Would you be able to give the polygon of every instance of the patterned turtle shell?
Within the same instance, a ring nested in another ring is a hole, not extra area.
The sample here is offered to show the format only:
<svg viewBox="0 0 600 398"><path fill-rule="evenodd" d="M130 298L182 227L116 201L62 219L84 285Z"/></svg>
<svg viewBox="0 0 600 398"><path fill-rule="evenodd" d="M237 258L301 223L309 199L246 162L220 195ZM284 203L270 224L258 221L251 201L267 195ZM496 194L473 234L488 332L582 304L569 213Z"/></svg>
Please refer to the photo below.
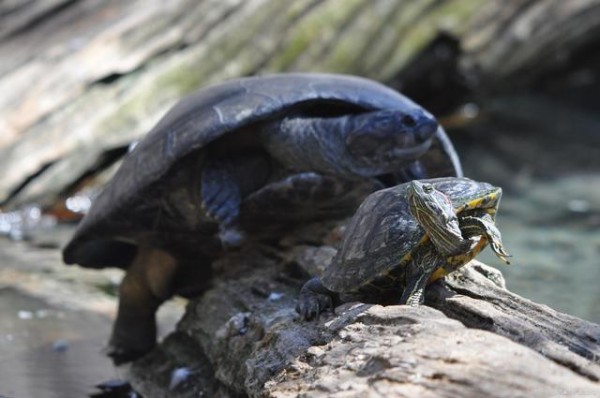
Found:
<svg viewBox="0 0 600 398"><path fill-rule="evenodd" d="M208 144L254 123L275 119L298 111L321 114L357 113L381 109L400 109L417 107L410 99L383 85L370 80L351 76L327 74L277 74L275 75L237 79L200 90L181 101L169 111L124 159L122 165L114 177L105 188L79 226L73 238L64 251L64 258L67 263L80 262L79 253L87 253L86 244L94 239L119 237L122 241L143 239L145 231L139 224L152 222L143 210L153 198L159 196L169 177L190 154L201 154ZM420 160L428 177L462 175L460 163L451 143L442 128L438 128L430 149ZM137 223L132 222L132 212L139 219ZM89 253L85 257L93 257L96 253Z"/></svg>
<svg viewBox="0 0 600 398"><path fill-rule="evenodd" d="M321 277L321 281L325 287L334 292L356 292L370 286L375 287L392 283L403 272L397 272L410 262L415 249L430 242L428 236L410 212L407 194L410 182L375 192L367 197L347 226L343 244L329 266ZM457 215L466 214L470 212L484 212L495 218L502 192L501 188L496 187L488 183L479 182L466 178L449 178L423 180L446 195L450 200ZM446 258L448 264L455 268L465 264L477 255L489 243L481 236L478 242L465 254ZM446 272L440 267L432 275L430 282L443 277Z"/></svg>

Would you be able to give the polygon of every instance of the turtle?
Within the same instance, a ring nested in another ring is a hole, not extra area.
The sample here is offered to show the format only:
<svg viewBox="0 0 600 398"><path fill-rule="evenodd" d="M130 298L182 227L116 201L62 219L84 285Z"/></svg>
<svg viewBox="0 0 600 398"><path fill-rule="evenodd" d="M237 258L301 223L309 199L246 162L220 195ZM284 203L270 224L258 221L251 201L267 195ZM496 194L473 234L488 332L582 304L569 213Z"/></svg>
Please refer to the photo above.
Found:
<svg viewBox="0 0 600 398"><path fill-rule="evenodd" d="M502 193L500 188L485 182L479 182L466 178L447 177L411 181L372 193L365 199L347 225L340 247L321 277L312 278L301 287L297 310L304 319L318 318L319 314L336 303L357 300L387 304L404 304L418 307L424 300L424 290L427 284L439 279L467 263L489 244L496 256L508 264L510 256L503 246L500 233L494 222Z"/></svg>
<svg viewBox="0 0 600 398"><path fill-rule="evenodd" d="M96 199L63 251L63 262L91 268L120 267L127 270L119 289L119 308L107 351L115 363L128 362L143 355L156 344L155 313L160 304L175 294L187 297L198 295L207 288L211 275L211 263L226 251L240 247L249 235L253 238L314 219L350 216L367 195L375 190L398 182L415 178L462 174L459 160L446 134L432 115L403 95L377 82L348 75L296 73L240 78L204 88L181 100L125 156L120 167Z"/></svg>

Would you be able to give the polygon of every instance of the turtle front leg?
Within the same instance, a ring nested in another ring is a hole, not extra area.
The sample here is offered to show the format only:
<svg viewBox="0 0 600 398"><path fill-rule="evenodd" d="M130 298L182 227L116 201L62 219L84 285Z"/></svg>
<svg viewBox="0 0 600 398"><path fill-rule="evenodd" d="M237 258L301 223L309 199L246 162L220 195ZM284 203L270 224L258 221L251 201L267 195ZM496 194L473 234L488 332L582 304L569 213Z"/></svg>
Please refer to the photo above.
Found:
<svg viewBox="0 0 600 398"><path fill-rule="evenodd" d="M157 330L155 316L158 307L172 295L172 281L177 269L177 263L175 259L162 250L141 247L136 257L128 269L119 289L119 304L117 316L107 350L107 355L111 357L116 365L131 361L140 357L148 352L155 346Z"/></svg>
<svg viewBox="0 0 600 398"><path fill-rule="evenodd" d="M489 243L492 250L496 255L499 258L507 264L510 264L509 257L512 257L504 248L501 238L501 234L496 226L492 217L487 213L479 217L471 216L465 216L460 219L460 227L463 234L466 238L483 235Z"/></svg>
<svg viewBox="0 0 600 398"><path fill-rule="evenodd" d="M267 180L270 168L268 158L263 154L250 154L231 158L221 158L211 157L205 162L201 177L201 204L207 215L217 221L220 227L219 236L224 247L232 247L239 246L245 237L242 232L238 230L237 225L242 200L245 196L261 187Z"/></svg>
<svg viewBox="0 0 600 398"><path fill-rule="evenodd" d="M254 225L258 220L252 219L260 216L260 220L267 220L274 223L292 224L297 221L306 222L316 219L332 219L344 217L353 213L367 195L384 187L377 179L360 179L352 180L325 175L312 172L301 172L269 183L257 191L249 195L243 204L244 212L243 219L249 217Z"/></svg>
<svg viewBox="0 0 600 398"><path fill-rule="evenodd" d="M320 313L328 309L333 309L334 304L334 300L339 295L329 290L323 285L318 277L315 277L306 282L301 289L297 305L296 310L304 320L310 320L314 318L318 319Z"/></svg>
<svg viewBox="0 0 600 398"><path fill-rule="evenodd" d="M416 252L413 256L412 260L407 264L406 275L406 285L399 303L416 307L424 303L424 290L433 272L444 265L445 261L440 255L436 253L432 245L426 245Z"/></svg>

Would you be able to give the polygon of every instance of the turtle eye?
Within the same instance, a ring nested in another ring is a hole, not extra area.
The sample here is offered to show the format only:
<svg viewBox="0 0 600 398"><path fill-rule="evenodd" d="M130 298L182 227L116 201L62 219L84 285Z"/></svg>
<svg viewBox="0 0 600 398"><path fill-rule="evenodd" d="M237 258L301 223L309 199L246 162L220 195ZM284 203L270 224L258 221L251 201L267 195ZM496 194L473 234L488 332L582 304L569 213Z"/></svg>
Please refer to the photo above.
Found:
<svg viewBox="0 0 600 398"><path fill-rule="evenodd" d="M433 186L429 184L424 184L423 187L423 191L426 193L432 193L434 190Z"/></svg>

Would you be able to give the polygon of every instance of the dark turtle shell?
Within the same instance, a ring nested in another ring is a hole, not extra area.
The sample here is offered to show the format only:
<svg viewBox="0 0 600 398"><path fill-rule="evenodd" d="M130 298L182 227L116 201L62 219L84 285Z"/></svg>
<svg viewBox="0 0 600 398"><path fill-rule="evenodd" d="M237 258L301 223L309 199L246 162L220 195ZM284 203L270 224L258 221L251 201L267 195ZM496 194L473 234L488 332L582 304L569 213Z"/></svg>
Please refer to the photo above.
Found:
<svg viewBox="0 0 600 398"><path fill-rule="evenodd" d="M93 239L114 239L139 242L145 240L144 231L154 228L153 219L157 217L149 203L153 198L160 197L167 191L171 191L176 184L165 181L187 177L177 172L183 161L189 161L191 154L201 155L204 148L212 142L254 123L273 119L295 113L310 115L336 115L382 109L401 109L418 107L410 99L385 86L367 79L342 75L322 74L280 74L271 76L243 78L205 88L184 99L171 109L146 136L124 159L120 168L114 177L107 185L79 226L75 235L63 252L66 263L79 263L78 254L87 251L80 247ZM422 159L428 176L461 175L460 163L443 129L439 128L431 149Z"/></svg>
<svg viewBox="0 0 600 398"><path fill-rule="evenodd" d="M427 243L429 239L410 211L407 196L409 182L375 192L367 197L348 224L342 246L321 278L323 285L334 292L355 292L377 280L391 274L393 270L404 267L410 260L415 248ZM483 210L495 218L502 192L501 188L466 178L449 178L423 180L442 192L450 199L457 214L472 210ZM479 244L474 246L470 252L458 258L447 259L455 265L457 261L464 265L484 248L486 241L482 239ZM430 280L442 277L443 273L435 272Z"/></svg>

